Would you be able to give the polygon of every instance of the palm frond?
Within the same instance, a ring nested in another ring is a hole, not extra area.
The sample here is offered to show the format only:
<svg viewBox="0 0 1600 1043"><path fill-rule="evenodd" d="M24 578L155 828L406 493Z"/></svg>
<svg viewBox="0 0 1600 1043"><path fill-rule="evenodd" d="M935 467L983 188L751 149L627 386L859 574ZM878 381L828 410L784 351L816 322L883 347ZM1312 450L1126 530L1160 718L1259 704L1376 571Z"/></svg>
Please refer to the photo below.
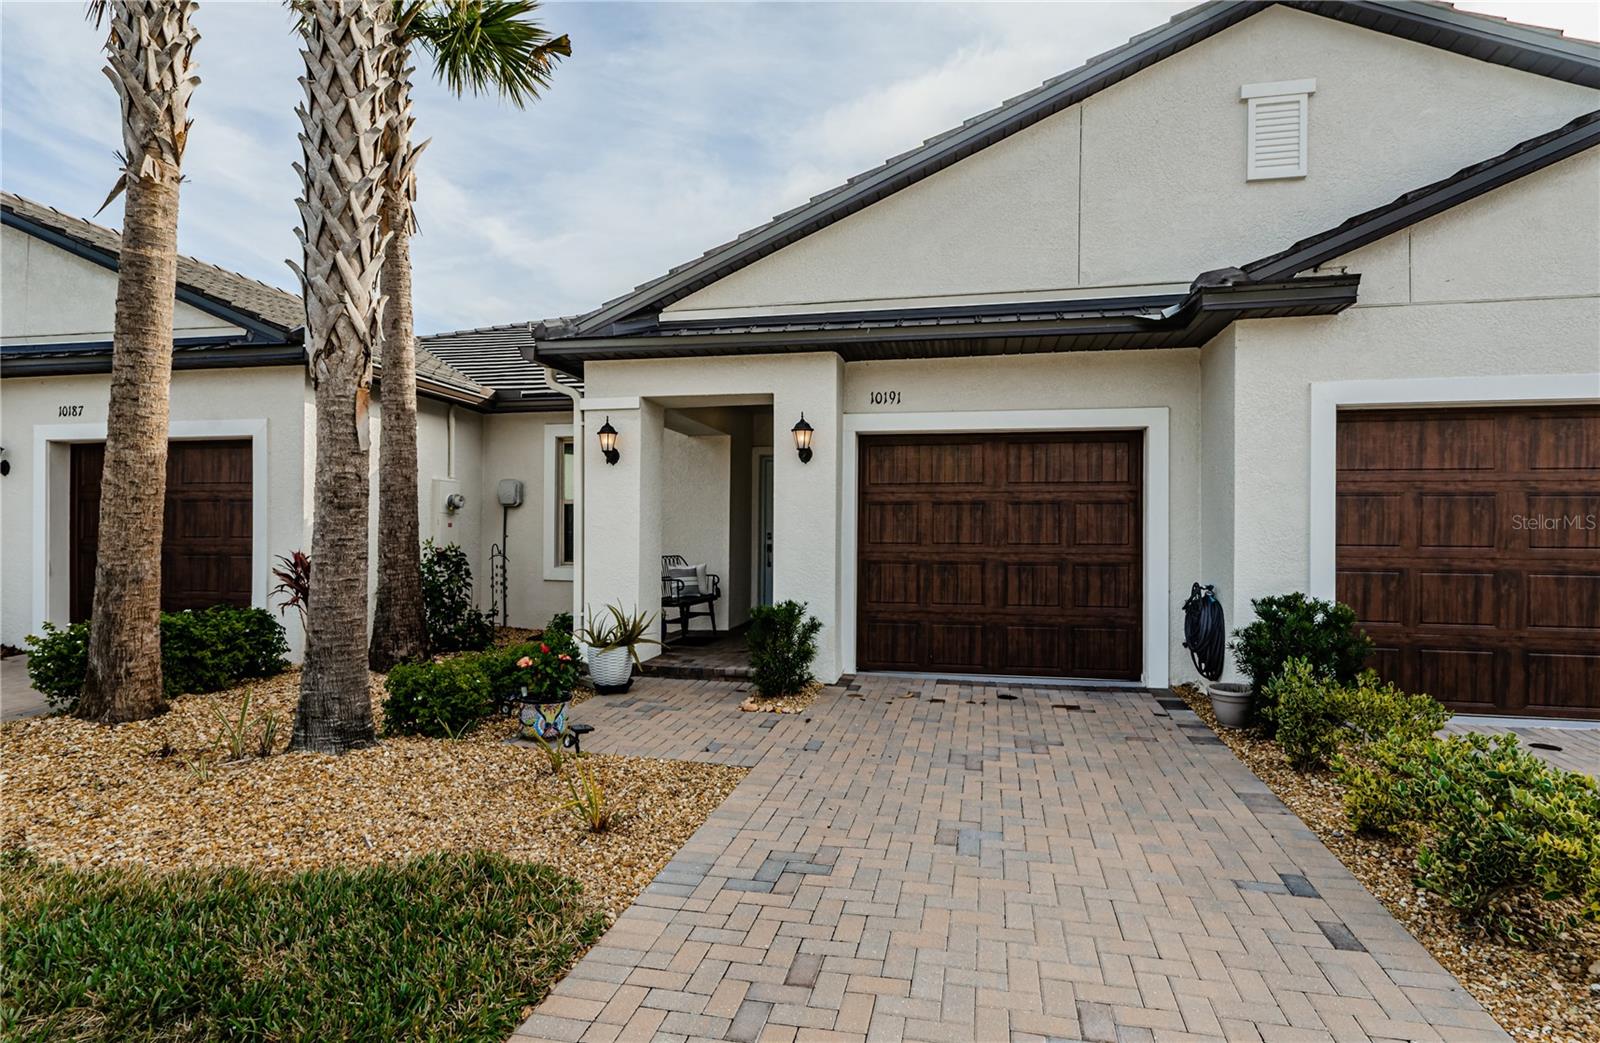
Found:
<svg viewBox="0 0 1600 1043"><path fill-rule="evenodd" d="M109 6L109 0L87 0L85 7L85 16L97 29L102 25Z"/></svg>
<svg viewBox="0 0 1600 1043"><path fill-rule="evenodd" d="M572 53L567 35L554 37L533 18L541 6L538 0L396 0L395 19L406 39L421 45L433 59L435 73L454 93L497 94L520 107L538 99L549 86L557 62Z"/></svg>

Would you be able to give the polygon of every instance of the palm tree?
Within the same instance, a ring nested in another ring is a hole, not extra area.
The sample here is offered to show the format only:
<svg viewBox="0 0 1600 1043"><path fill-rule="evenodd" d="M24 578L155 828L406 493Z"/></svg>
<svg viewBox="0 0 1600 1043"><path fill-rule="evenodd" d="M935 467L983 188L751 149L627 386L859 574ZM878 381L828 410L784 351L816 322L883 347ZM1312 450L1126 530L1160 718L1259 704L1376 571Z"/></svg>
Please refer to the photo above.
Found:
<svg viewBox="0 0 1600 1043"><path fill-rule="evenodd" d="M316 405L316 463L311 561L316 569L307 607L306 644L292 749L339 753L374 741L366 661L369 471L369 397L373 348L380 334L383 306L378 283L386 244L381 218L386 164L378 143L391 121L388 103L393 47L389 0L308 0L299 5L305 98L296 111L302 124L302 196L298 199L304 264L297 266L307 310L308 361Z"/></svg>
<svg viewBox="0 0 1600 1043"><path fill-rule="evenodd" d="M414 330L409 235L415 230L411 206L416 194L415 166L422 147L411 143L411 45L418 44L431 56L437 74L455 94L495 92L520 107L540 97L559 58L571 55L568 36L552 37L531 18L540 6L537 0L394 0L395 31L391 60L390 105L391 121L382 141L386 179L382 216L383 232L389 235L382 277L387 304L382 331L380 397L381 406L377 593L369 655L371 669L383 671L397 663L423 657L427 644L421 587Z"/></svg>
<svg viewBox="0 0 1600 1043"><path fill-rule="evenodd" d="M106 202L126 191L115 309L112 364L97 557L85 685L76 712L80 717L112 723L153 717L166 709L160 658L161 550L163 530L181 163L190 125L186 105L198 81L191 55L199 36L190 20L198 5L192 0L94 0L87 11L98 26L110 15L106 72L120 96L123 171Z"/></svg>

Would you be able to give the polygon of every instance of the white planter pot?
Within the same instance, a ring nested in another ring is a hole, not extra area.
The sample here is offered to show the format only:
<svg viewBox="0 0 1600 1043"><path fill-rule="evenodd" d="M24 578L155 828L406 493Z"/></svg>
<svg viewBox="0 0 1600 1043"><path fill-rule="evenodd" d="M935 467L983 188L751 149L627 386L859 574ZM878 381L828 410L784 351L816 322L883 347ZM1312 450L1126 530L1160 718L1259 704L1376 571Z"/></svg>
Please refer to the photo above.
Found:
<svg viewBox="0 0 1600 1043"><path fill-rule="evenodd" d="M628 648L622 647L603 651L590 648L586 650L591 679L598 688L618 688L629 683L633 666L631 653Z"/></svg>
<svg viewBox="0 0 1600 1043"><path fill-rule="evenodd" d="M1207 684L1207 691L1210 698L1214 714L1221 725L1232 728L1244 728L1249 722L1251 698L1251 692L1249 684L1212 682Z"/></svg>

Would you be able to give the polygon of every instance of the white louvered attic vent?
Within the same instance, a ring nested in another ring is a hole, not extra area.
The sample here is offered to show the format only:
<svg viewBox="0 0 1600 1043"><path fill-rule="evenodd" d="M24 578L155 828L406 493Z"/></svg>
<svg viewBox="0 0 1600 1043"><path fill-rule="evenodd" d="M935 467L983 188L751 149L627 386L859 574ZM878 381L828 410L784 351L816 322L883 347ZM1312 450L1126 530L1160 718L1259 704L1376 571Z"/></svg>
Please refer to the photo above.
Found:
<svg viewBox="0 0 1600 1043"><path fill-rule="evenodd" d="M1315 90L1315 80L1303 80L1245 85L1241 90L1241 98L1248 104L1247 155L1247 181L1305 177L1308 169L1308 121L1309 97Z"/></svg>

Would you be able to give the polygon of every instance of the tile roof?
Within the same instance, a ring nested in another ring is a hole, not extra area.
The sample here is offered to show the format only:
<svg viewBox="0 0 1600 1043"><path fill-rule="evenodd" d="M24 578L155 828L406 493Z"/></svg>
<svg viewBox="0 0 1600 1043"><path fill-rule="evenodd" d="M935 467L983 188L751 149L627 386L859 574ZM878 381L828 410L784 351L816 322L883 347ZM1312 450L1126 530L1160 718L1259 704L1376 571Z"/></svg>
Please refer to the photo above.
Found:
<svg viewBox="0 0 1600 1043"><path fill-rule="evenodd" d="M300 296L237 273L184 255L178 257L177 284L280 330L286 336L304 327L306 314ZM121 234L118 230L67 214L46 205L8 192L0 192L0 209L106 255L114 263L121 246ZM427 351L418 338L417 365L418 378L450 390L485 400L493 396L495 388L479 383ZM26 346L29 358L61 357L87 357L106 352L102 346L62 345L59 351L50 351L48 345ZM177 345L175 351L198 352L216 349L217 343ZM374 363L381 368L381 359L375 357Z"/></svg>
<svg viewBox="0 0 1600 1043"><path fill-rule="evenodd" d="M419 338L419 344L460 372L496 390L500 401L566 401L566 397L549 386L541 367L527 361L522 351L533 346L534 340L531 323L516 323L442 333Z"/></svg>
<svg viewBox="0 0 1600 1043"><path fill-rule="evenodd" d="M305 325L305 311L298 295L188 256L180 255L178 259L178 284L288 332ZM121 234L118 230L67 214L48 206L8 192L0 192L0 208L114 258L120 252Z"/></svg>

